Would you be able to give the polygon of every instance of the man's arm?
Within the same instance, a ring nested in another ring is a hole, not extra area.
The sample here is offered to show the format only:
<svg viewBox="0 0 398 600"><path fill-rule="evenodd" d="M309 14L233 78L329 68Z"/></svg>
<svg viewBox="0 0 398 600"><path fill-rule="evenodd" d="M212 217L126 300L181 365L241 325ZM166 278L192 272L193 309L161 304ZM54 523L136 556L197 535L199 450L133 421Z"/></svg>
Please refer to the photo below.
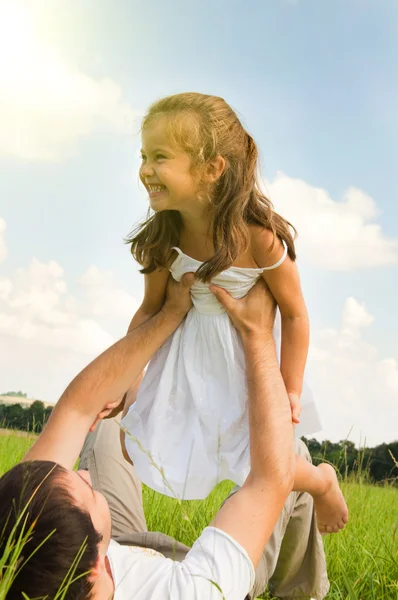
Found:
<svg viewBox="0 0 398 600"><path fill-rule="evenodd" d="M277 360L272 333L275 311L274 302L264 283L260 281L244 300L235 301L223 290L214 289L217 299L222 303L241 334L245 351L248 387L248 400L250 435L251 472L242 488L227 501L217 514L212 525L232 536L247 552L256 568L288 495L292 489L294 472L293 429L289 401Z"/></svg>
<svg viewBox="0 0 398 600"><path fill-rule="evenodd" d="M56 462L67 468L73 468L78 457L89 429L97 415L110 402L122 396L138 377L144 367L153 355L180 324L191 306L190 289L192 278L188 274L180 284L170 281L166 302L162 310L151 319L110 347L85 368L69 385L56 405L47 424L39 438L23 460L48 460Z"/></svg>

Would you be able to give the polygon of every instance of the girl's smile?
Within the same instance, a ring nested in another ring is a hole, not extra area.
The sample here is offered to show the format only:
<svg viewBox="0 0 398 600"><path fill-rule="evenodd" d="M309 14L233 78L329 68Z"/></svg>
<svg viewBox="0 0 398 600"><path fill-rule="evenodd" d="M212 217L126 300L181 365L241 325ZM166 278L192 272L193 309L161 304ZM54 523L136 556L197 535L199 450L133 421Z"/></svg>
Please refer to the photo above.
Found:
<svg viewBox="0 0 398 600"><path fill-rule="evenodd" d="M147 183L146 186L145 186L148 192L149 196L151 200L157 198L167 191L167 188L163 185L159 185L151 184Z"/></svg>
<svg viewBox="0 0 398 600"><path fill-rule="evenodd" d="M165 119L159 118L142 130L142 163L140 169L140 179L148 192L151 208L157 212L167 210L189 211L190 206L198 204L197 195L198 179L191 173L191 158L187 153L170 142Z"/></svg>

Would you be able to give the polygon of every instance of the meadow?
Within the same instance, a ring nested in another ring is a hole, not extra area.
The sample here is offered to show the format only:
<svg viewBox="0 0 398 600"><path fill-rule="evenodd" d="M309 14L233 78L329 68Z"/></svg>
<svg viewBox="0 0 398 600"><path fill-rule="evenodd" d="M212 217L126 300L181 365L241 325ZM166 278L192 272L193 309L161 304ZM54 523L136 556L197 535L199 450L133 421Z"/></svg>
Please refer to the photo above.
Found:
<svg viewBox="0 0 398 600"><path fill-rule="evenodd" d="M325 537L325 544L331 588L327 600L398 600L398 489L390 484L371 485L366 470L360 470L346 478L342 485L350 510L350 522L344 531L339 534ZM178 502L145 488L143 495L148 527L151 530L162 531L189 545L190 545L212 518L232 486L225 482L219 485L205 501ZM1 431L0 436L0 475L17 463L32 444L34 436L15 432ZM0 578L0 600L2 598Z"/></svg>

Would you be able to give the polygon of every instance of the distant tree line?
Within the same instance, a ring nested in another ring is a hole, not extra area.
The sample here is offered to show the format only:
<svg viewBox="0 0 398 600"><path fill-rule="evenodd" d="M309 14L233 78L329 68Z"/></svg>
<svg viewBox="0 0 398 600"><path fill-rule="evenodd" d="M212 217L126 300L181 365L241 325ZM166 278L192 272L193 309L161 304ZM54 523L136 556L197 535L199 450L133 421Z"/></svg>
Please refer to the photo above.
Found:
<svg viewBox="0 0 398 600"><path fill-rule="evenodd" d="M321 442L315 439L303 439L310 451L314 464L318 464L321 462L329 462L335 466L343 477L352 473L362 474L366 478L368 475L372 481L379 482L386 481L398 486L398 440L388 444L384 443L373 448L363 448L358 450L352 442L345 440L335 443L328 440Z"/></svg>
<svg viewBox="0 0 398 600"><path fill-rule="evenodd" d="M39 400L35 400L30 406L24 407L17 403L15 404L0 404L0 427L25 431L40 433L48 419L52 411L52 406L46 408L43 402Z"/></svg>
<svg viewBox="0 0 398 600"><path fill-rule="evenodd" d="M303 437L312 457L314 464L325 461L334 465L339 471L343 478L352 473L357 473L369 476L372 481L378 482L387 481L398 485L398 440L389 444L382 444L373 448L364 448L358 450L352 442L345 440L335 443L328 440L321 442L315 439L307 439ZM42 401L36 400L28 407L24 407L19 404L0 404L0 427L40 433L52 412L52 407L46 407ZM8 392L8 396L16 395L27 397L20 392Z"/></svg>

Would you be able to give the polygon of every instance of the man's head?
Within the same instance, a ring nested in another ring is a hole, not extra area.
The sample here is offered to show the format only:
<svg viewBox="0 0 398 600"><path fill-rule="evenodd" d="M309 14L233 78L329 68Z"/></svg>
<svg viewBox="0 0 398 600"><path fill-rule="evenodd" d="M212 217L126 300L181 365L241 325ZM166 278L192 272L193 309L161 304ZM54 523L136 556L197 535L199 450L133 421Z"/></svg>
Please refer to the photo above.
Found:
<svg viewBox="0 0 398 600"><path fill-rule="evenodd" d="M21 600L23 591L30 598L46 597L52 600L70 573L74 581L69 587L65 598L72 600L89 598L94 579L105 569L105 555L110 541L110 516L107 502L101 494L92 490L88 475L84 471L72 472L52 462L42 461L19 463L0 479L0 557L4 554L9 538L17 539L32 527L33 532L28 538L18 562L17 575L7 595L8 600ZM72 564L76 569L71 572Z"/></svg>

